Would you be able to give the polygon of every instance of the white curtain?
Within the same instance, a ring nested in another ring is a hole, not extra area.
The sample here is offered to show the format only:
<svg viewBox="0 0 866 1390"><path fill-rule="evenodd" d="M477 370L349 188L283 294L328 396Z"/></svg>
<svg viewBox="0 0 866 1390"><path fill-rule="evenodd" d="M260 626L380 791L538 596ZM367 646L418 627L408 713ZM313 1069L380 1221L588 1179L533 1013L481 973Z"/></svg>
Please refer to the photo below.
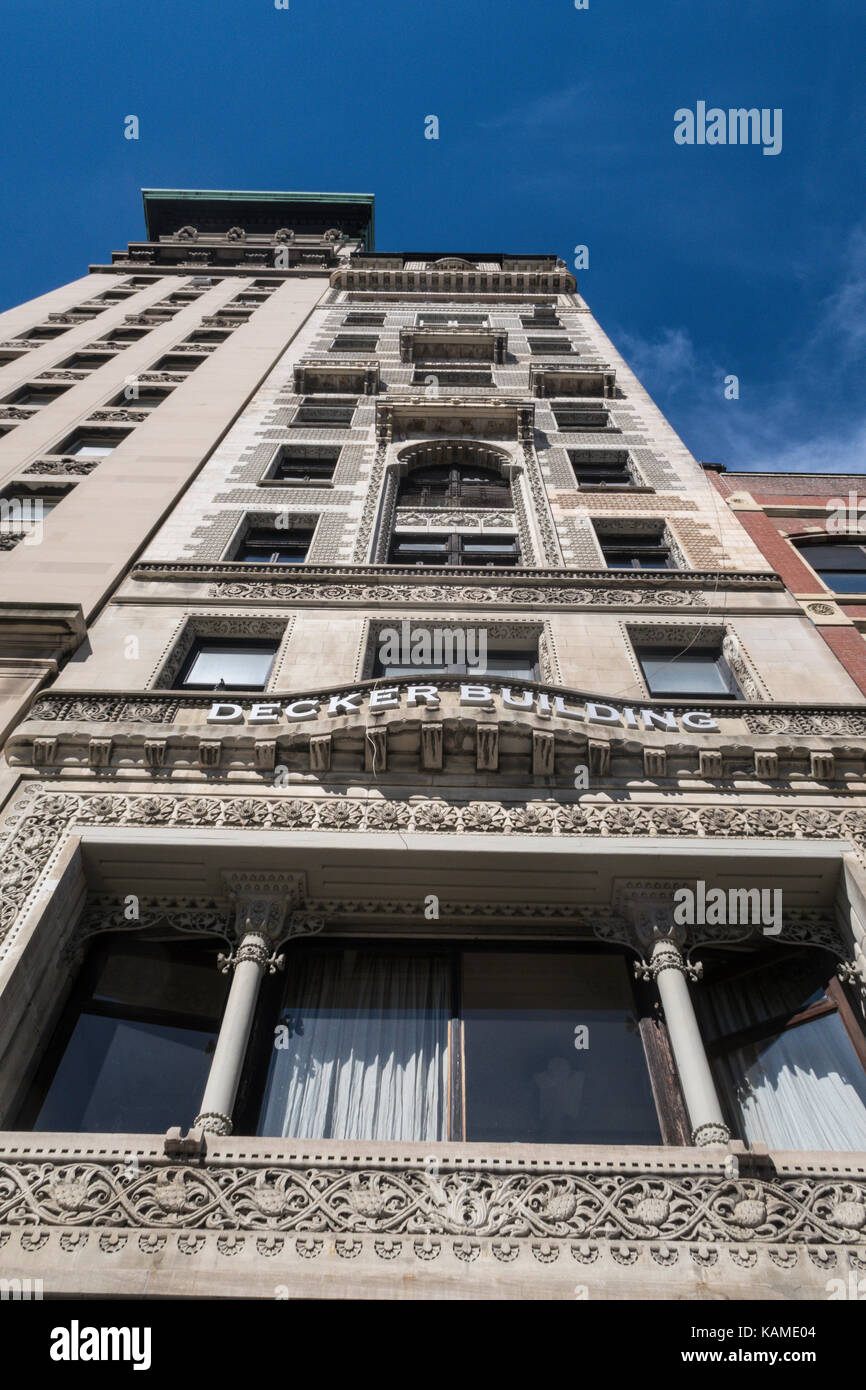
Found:
<svg viewBox="0 0 866 1390"><path fill-rule="evenodd" d="M449 1011L449 965L443 958L348 949L340 953L292 954L286 965L291 974L286 993L289 1035L287 1048L275 1048L264 1108L262 1133L287 1137L413 1141L439 1140L447 1138L447 1030Z"/></svg>
<svg viewBox="0 0 866 1390"><path fill-rule="evenodd" d="M749 1141L762 1141L775 1148L831 1150L866 1150L866 1078L840 1017L834 1013L728 1052L717 1062L717 1075L740 1122L742 1136ZM760 971L744 979L711 988L708 1005L722 1034L789 1013L804 1005L802 994L795 994L796 982L783 972Z"/></svg>

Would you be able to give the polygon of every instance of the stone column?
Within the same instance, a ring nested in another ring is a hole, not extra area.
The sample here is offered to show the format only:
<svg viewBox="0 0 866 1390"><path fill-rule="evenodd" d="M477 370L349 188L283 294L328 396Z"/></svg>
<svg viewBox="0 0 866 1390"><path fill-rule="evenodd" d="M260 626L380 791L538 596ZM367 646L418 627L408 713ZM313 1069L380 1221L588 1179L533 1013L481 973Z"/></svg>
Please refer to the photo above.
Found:
<svg viewBox="0 0 866 1390"><path fill-rule="evenodd" d="M215 1134L229 1135L232 1131L232 1113L251 1031L261 982L266 969L271 973L282 968L284 957L272 955L266 936L261 931L246 931L236 953L218 958L223 973L234 972L228 998L199 1113L193 1126Z"/></svg>
<svg viewBox="0 0 866 1390"><path fill-rule="evenodd" d="M728 1143L731 1137L723 1116L689 990L688 977L700 978L700 966L688 966L672 931L656 928L649 965L637 967L645 977L654 979L657 985L690 1120L692 1143L698 1146L722 1145Z"/></svg>
<svg viewBox="0 0 866 1390"><path fill-rule="evenodd" d="M232 1134L232 1113L251 1032L261 983L265 970L272 974L283 967L284 958L275 953L279 945L294 936L315 934L324 928L324 920L295 910L286 915L304 896L302 875L234 873L225 875L235 906L235 937L239 944L235 952L217 957L222 973L234 973L199 1113L193 1127L218 1135Z"/></svg>

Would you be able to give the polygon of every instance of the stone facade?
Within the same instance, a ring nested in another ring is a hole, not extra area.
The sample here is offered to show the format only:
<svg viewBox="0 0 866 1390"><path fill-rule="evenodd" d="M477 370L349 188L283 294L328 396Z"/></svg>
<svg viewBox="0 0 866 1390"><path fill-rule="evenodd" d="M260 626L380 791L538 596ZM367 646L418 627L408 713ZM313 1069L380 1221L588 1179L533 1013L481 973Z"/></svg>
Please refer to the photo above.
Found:
<svg viewBox="0 0 866 1390"><path fill-rule="evenodd" d="M2 773L3 898L0 921L0 1262L60 1295L539 1297L807 1299L825 1298L828 1280L866 1272L866 1152L747 1140L724 1109L695 1007L731 958L821 952L838 974L838 1016L862 1023L866 994L866 722L856 673L845 666L616 352L557 258L376 255L362 221L340 235L354 204L298 204L296 235L283 202L257 205L255 232L238 236L236 207L186 194L188 211L148 203L149 236L79 283L4 316L8 343L110 288L134 300L98 310L108 330L130 315L156 325L0 439L6 484L16 487L35 463L83 462L57 448L111 405L129 375L172 390L105 455L47 517L40 541L0 555L7 735ZM289 977L309 942L592 951L624 959L648 1001L634 1016L652 1075L662 1143L505 1143L466 1139L453 1103L448 1138L268 1137L243 1121L241 1102L267 980L284 966ZM228 1000L203 1092L159 1134L50 1132L21 1123L89 951L107 940L218 943ZM382 634L416 628L479 634L516 674L382 672ZM697 881L778 887L787 908L771 940L754 924L673 926L672 889ZM188 673L203 644L269 644L271 667L256 689L197 686ZM722 695L654 692L647 652L713 652L734 684ZM60 381L60 362L101 337L102 320L21 352L0 368L10 396L33 379ZM496 497L445 506L406 488L434 464L460 473L464 457ZM250 309L189 375L153 369L187 337ZM457 564L407 563L400 539L425 547L447 533ZM660 545L665 565L618 565L609 554ZM596 485L587 470L612 456L625 481ZM303 554L281 555L281 530Z"/></svg>

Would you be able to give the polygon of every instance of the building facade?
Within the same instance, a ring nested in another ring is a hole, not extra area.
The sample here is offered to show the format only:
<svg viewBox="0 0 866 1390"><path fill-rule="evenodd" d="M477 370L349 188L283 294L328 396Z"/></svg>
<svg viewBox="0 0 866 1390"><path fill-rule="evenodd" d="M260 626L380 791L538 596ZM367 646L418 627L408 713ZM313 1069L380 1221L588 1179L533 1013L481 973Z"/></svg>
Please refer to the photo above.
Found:
<svg viewBox="0 0 866 1390"><path fill-rule="evenodd" d="M6 698L0 970L0 1261L9 1277L42 1277L46 1294L221 1297L828 1298L866 1275L866 875L866 720L859 681L626 366L555 255L374 251L372 198L356 195L146 192L147 236L77 283L3 316L4 552L0 559Z"/></svg>
<svg viewBox="0 0 866 1390"><path fill-rule="evenodd" d="M864 694L866 688L866 499L863 495L863 475L834 474L761 474L737 472L706 464L712 482L776 571Z"/></svg>

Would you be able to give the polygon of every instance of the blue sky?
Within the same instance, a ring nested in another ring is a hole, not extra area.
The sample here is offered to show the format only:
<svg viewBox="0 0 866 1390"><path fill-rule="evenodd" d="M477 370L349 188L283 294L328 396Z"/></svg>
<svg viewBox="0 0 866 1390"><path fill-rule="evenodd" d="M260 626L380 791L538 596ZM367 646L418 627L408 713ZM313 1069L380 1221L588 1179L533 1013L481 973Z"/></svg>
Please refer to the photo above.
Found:
<svg viewBox="0 0 866 1390"><path fill-rule="evenodd" d="M571 264L576 244L589 246L589 269L577 277L590 306L697 456L742 468L862 470L866 445L863 370L866 353L866 134L862 76L866 15L860 0L713 0L591 0L583 11L570 0L294 0L281 11L269 0L124 0L80 0L76 6L7 4L0 18L5 90L5 195L0 204L0 308L45 291L142 235L141 186L374 191L379 249L556 251ZM759 146L680 146L674 142L674 111L700 102L719 107L782 108L784 145L777 156L764 156ZM122 138L128 114L140 118L140 140ZM439 116L440 140L424 139L425 116ZM739 400L724 400L724 377L739 377Z"/></svg>

